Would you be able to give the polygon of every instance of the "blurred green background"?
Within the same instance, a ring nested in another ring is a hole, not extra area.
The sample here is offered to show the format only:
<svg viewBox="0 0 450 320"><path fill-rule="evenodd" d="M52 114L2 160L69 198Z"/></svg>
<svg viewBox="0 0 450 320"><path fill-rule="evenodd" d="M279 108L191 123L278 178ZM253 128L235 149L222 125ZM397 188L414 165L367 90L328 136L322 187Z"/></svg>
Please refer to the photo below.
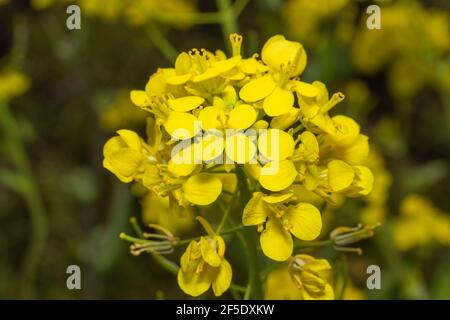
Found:
<svg viewBox="0 0 450 320"><path fill-rule="evenodd" d="M347 98L339 107L339 113L354 117L361 125L363 133L369 136L372 150L368 163L375 175L375 191L366 199L348 201L327 212L327 224L323 237L335 226L382 222L374 238L363 243L364 255L345 255L345 270L341 271L342 258L327 248L318 253L334 261L335 271L347 273L350 280L341 298L398 299L450 299L450 175L450 3L445 0L414 1L288 0L225 0L211 1L169 0L82 0L76 1L54 0L0 0L0 298L85 299L127 299L184 298L173 276L162 269L148 255L130 256L128 245L117 237L121 231L130 231L129 219L132 215L145 222L158 221L152 206L142 210L140 203L130 192L130 186L122 184L102 167L102 145L117 129L126 128L143 132L146 116L133 107L128 97L130 89L143 87L157 67L171 67L178 52L193 48L226 49L225 35L230 29L223 22L223 15L235 13L240 32L244 37L244 48L248 54L259 51L265 40L276 33L304 44L309 60L303 81L323 80L332 92L342 91ZM366 268L370 263L380 265L382 272L382 290L365 290ZM80 265L82 272L82 290L68 290L66 286L66 267L73 264ZM66 8L73 2L81 7L81 30L68 30ZM368 30L366 9L371 3L381 6L381 30ZM245 277L245 263L236 252L232 258L235 277ZM197 234L191 227L186 235Z"/></svg>

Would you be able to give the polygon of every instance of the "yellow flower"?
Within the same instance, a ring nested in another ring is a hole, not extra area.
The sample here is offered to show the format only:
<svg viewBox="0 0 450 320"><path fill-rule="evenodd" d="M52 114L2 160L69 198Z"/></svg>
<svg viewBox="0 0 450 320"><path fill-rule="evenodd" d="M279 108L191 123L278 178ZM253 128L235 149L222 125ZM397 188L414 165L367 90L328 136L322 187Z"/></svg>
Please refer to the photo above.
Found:
<svg viewBox="0 0 450 320"><path fill-rule="evenodd" d="M265 113L270 116L279 116L290 112L294 105L294 95L291 89L294 83L291 79L301 74L305 68L307 59L305 51L300 43L287 40L282 35L277 35L270 38L265 44L262 50L262 61L269 67L269 72L255 79L251 80L243 86L239 93L240 98L247 102L257 102L263 100L262 102Z"/></svg>
<svg viewBox="0 0 450 320"><path fill-rule="evenodd" d="M282 16L289 31L298 39L305 42L308 47L317 48L326 41L328 37L343 41L352 35L352 29L357 12L356 8L357 4L349 0L317 0L313 1L305 0L291 0L283 2ZM350 30L346 29L346 38L341 35L341 30L350 25Z"/></svg>
<svg viewBox="0 0 450 320"><path fill-rule="evenodd" d="M199 241L192 241L188 246L180 261L180 268L178 272L178 283L180 287L185 293L195 297L200 295L208 290L212 286L213 291L216 296L222 295L230 286L232 277L232 270L230 265L224 257L225 251L225 241L218 235L214 234L210 225L202 218L198 216L198 220L202 223L209 236L202 236Z"/></svg>
<svg viewBox="0 0 450 320"><path fill-rule="evenodd" d="M268 300L302 300L303 296L302 293L294 283L289 272L288 268L288 264L283 264L283 265L270 272L267 278L265 285L265 293L264 298Z"/></svg>
<svg viewBox="0 0 450 320"><path fill-rule="evenodd" d="M257 192L253 196L247 204L244 210L242 219L243 225L247 226L256 225L261 233L260 240L261 247L265 255L270 258L277 261L285 261L291 256L293 249L293 241L291 234L297 238L303 240L312 240L319 236L321 230L322 224L320 213L318 209L309 203L299 203L292 193L267 195Z"/></svg>
<svg viewBox="0 0 450 320"><path fill-rule="evenodd" d="M331 269L331 267L327 260L323 259L315 259L314 257L307 255L301 254L293 257L289 266L289 271L294 282L302 294L303 299L308 300L334 300L334 293L333 289L329 283L328 280Z"/></svg>
<svg viewBox="0 0 450 320"><path fill-rule="evenodd" d="M339 159L347 162L351 164L361 164L366 160L369 150L368 137L364 135L360 134L360 126L351 118L346 116L338 115L331 119L336 130L332 133L322 136L321 157L323 159L329 157Z"/></svg>
<svg viewBox="0 0 450 320"><path fill-rule="evenodd" d="M314 133L335 133L337 130L327 112L344 99L344 95L340 92L332 95L331 100L329 97L328 91L326 87L322 82L315 81L311 84L305 84L297 87L297 95L299 100L300 114L303 122L308 130Z"/></svg>
<svg viewBox="0 0 450 320"><path fill-rule="evenodd" d="M379 222L383 223L386 217L388 211L387 202L389 195L389 191L392 181L392 176L385 166L385 162L381 154L371 147L367 160L363 163L374 173L374 181L373 188L370 194L365 198L366 206L361 213L361 222L365 224L375 224Z"/></svg>
<svg viewBox="0 0 450 320"><path fill-rule="evenodd" d="M450 219L447 214L434 207L432 203L427 199L418 195L408 195L402 202L400 209L400 216L396 220L393 227L394 243L397 248L402 251L406 251L435 242L445 246L450 246Z"/></svg>
<svg viewBox="0 0 450 320"><path fill-rule="evenodd" d="M261 185L268 190L277 192L285 189L291 185L295 180L297 176L297 172L293 163L289 158L294 154L295 143L293 138L290 134L278 129L269 129L262 131L258 138L258 149L261 159L265 163L261 170L258 178Z"/></svg>
<svg viewBox="0 0 450 320"><path fill-rule="evenodd" d="M30 85L30 81L25 75L17 71L13 70L0 70L0 99L4 99L8 100L15 97L20 95L27 91Z"/></svg>
<svg viewBox="0 0 450 320"><path fill-rule="evenodd" d="M120 90L110 105L107 105L105 109L101 114L100 119L100 124L102 128L106 131L110 132L115 131L123 127L127 127L139 125L145 123L146 116L145 112L137 108L132 104L130 100L128 91L124 91Z"/></svg>
<svg viewBox="0 0 450 320"><path fill-rule="evenodd" d="M308 255L298 255L291 258L289 263L285 264L270 272L266 282L265 299L274 300L330 300L334 299L334 292L328 281L331 267L326 259L316 259Z"/></svg>
<svg viewBox="0 0 450 320"><path fill-rule="evenodd" d="M345 194L350 197L365 195L369 194L371 192L373 185L373 176L369 168L362 166L352 166L340 160L333 160L328 163L328 184L331 190L331 191Z"/></svg>
<svg viewBox="0 0 450 320"><path fill-rule="evenodd" d="M317 166L319 159L319 145L315 136L310 131L305 131L300 135L300 139L301 143L294 153L293 161L295 162L297 170L299 173L300 179L303 183L306 189L310 191L315 190L319 184L320 180L319 174L319 170Z"/></svg>
<svg viewBox="0 0 450 320"><path fill-rule="evenodd" d="M112 138L107 141L103 149L104 160L103 161L103 166L114 174L123 182L127 183L132 181L136 178L144 173L144 160L148 151L145 144L142 140L135 132L128 130L117 130L118 136Z"/></svg>

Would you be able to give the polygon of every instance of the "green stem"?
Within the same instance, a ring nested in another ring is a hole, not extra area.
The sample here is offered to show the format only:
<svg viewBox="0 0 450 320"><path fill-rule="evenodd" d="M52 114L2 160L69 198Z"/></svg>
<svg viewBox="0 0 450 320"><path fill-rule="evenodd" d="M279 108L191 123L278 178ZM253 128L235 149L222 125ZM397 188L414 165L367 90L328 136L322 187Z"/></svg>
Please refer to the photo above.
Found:
<svg viewBox="0 0 450 320"><path fill-rule="evenodd" d="M221 17L219 13L215 12L205 12L193 13L173 14L162 12L156 12L154 16L156 21L167 23L182 23L191 24L189 23L196 24L216 24L221 22Z"/></svg>
<svg viewBox="0 0 450 320"><path fill-rule="evenodd" d="M153 43L168 61L168 62L173 63L175 60L177 56L177 51L161 32L157 27L152 25L147 29L150 37Z"/></svg>
<svg viewBox="0 0 450 320"><path fill-rule="evenodd" d="M229 204L229 206L223 215L223 216L216 231L216 234L220 234L220 233L226 222L232 210L237 196L238 190L235 190L235 191L232 196L232 198Z"/></svg>
<svg viewBox="0 0 450 320"><path fill-rule="evenodd" d="M236 0L236 1L233 6L234 9L233 10L235 17L235 18L239 17L239 16L248 4L251 1L249 0Z"/></svg>
<svg viewBox="0 0 450 320"><path fill-rule="evenodd" d="M16 120L11 113L6 102L0 100L0 125L6 138L4 139L5 147L18 173L21 177L20 184L17 188L25 200L31 219L31 238L28 246L25 252L21 268L21 278L19 284L19 293L22 298L29 298L33 297L34 280L42 254L45 248L48 231L47 214L36 183L21 137Z"/></svg>
<svg viewBox="0 0 450 320"><path fill-rule="evenodd" d="M263 298L261 281L260 274L259 260L258 256L257 251L258 246L257 235L254 231L249 229L244 232L244 240L247 253L248 261L248 289L244 298L261 299ZM241 166L236 166L236 172L238 180L238 185L240 192L241 208L241 212L243 211L244 207L250 199L251 195L248 184L246 174Z"/></svg>
<svg viewBox="0 0 450 320"><path fill-rule="evenodd" d="M299 132L304 129L304 126L301 122L298 126L293 129L293 133L292 134L294 135L298 133Z"/></svg>
<svg viewBox="0 0 450 320"><path fill-rule="evenodd" d="M238 32L238 27L236 21L236 16L234 12L234 8L231 4L231 0L217 0L217 6L218 6L221 19L221 24L223 36L229 52L231 54L232 50L231 45L229 38L230 34Z"/></svg>
<svg viewBox="0 0 450 320"><path fill-rule="evenodd" d="M332 245L333 241L331 240L326 240L322 241L306 242L305 242L298 244L294 246L294 249L299 249L312 248L317 247L328 246Z"/></svg>

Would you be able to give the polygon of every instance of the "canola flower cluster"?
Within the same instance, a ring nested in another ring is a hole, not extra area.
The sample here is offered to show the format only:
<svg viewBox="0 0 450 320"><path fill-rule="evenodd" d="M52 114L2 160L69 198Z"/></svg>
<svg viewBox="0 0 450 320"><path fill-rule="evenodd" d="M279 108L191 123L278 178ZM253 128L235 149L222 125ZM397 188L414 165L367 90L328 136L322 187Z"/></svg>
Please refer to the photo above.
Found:
<svg viewBox="0 0 450 320"><path fill-rule="evenodd" d="M146 138L130 130L118 130L116 136L108 140L104 147L104 166L123 182L139 184L154 196L165 199L172 210L177 211L196 206L208 206L219 199L231 177L246 180L254 193L242 212L242 226L254 226L260 234L260 244L263 254L274 261L288 262L292 279L304 299L334 299L333 291L328 281L331 267L327 261L304 255L294 255L294 238L310 242L321 234L322 220L319 209L306 201L301 190L311 191L333 205L332 196L360 197L370 193L373 183L373 176L370 169L363 165L369 151L368 137L362 134L356 121L344 115L330 115L329 111L345 98L341 92L329 95L326 85L319 81L308 83L300 80L307 63L307 54L301 43L288 40L282 35L274 35L264 45L260 54L244 58L241 54L242 36L233 33L230 37L232 53L228 58L223 51L193 50L179 54L173 68L159 68L150 78L144 90L133 90L130 94L132 102L138 107L148 112ZM197 296L212 288L215 295L220 295L229 288L232 277L232 267L226 259L226 246L219 229L215 232L204 217L198 217L208 234L191 241L182 257L178 274L179 287L187 294ZM233 193L240 192L235 182Z"/></svg>

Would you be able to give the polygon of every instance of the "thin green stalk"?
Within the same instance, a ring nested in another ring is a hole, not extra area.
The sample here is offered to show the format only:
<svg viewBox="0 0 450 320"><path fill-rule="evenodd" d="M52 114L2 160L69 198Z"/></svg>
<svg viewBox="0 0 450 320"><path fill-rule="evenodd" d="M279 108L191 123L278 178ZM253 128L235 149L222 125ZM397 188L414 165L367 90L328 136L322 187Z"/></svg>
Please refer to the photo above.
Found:
<svg viewBox="0 0 450 320"><path fill-rule="evenodd" d="M20 192L26 203L31 219L31 238L22 260L21 271L21 277L19 283L19 295L23 298L32 298L34 295L34 280L42 254L45 248L48 231L47 214L31 169L30 162L27 156L21 137L16 120L11 113L6 102L0 100L0 124L4 137L5 148L20 177L16 190ZM14 183L14 181L9 182Z"/></svg>
<svg viewBox="0 0 450 320"><path fill-rule="evenodd" d="M237 190L233 193L232 197L231 202L230 200L229 206L223 215L223 216L216 231L216 234L220 234L220 233L226 222L233 208L238 192L238 190Z"/></svg>
<svg viewBox="0 0 450 320"><path fill-rule="evenodd" d="M152 42L169 62L172 63L174 62L177 56L177 51L156 26L151 25L147 30Z"/></svg>
<svg viewBox="0 0 450 320"><path fill-rule="evenodd" d="M215 12L203 12L193 13L173 14L162 12L157 12L154 16L156 21L167 23L171 23L202 24L216 24L221 22L221 17L219 13Z"/></svg>
<svg viewBox="0 0 450 320"><path fill-rule="evenodd" d="M133 243L144 244L148 243L150 241L143 238L143 232L137 221L136 217L131 217L130 222L134 231L135 231L139 238L129 236L124 233L120 233L120 238ZM177 274L179 268L177 264L159 254L150 252L150 254L155 261L163 268L173 274Z"/></svg>
<svg viewBox="0 0 450 320"><path fill-rule="evenodd" d="M259 258L258 257L257 250L258 246L257 235L254 230L245 230L244 235L245 246L246 248L248 260L248 273L249 277L248 282L248 290L244 298L261 299L263 298L261 281L260 274ZM236 172L238 180L238 186L240 191L241 209L240 211L243 211L245 204L251 199L251 195L247 181L247 177L242 167L238 166L236 168Z"/></svg>
<svg viewBox="0 0 450 320"><path fill-rule="evenodd" d="M305 128L303 124L301 122L298 126L293 129L293 135L297 134L298 133Z"/></svg>
<svg viewBox="0 0 450 320"><path fill-rule="evenodd" d="M130 216L130 223L133 229L133 230L139 238L143 238L143 232L140 226L137 221L136 217L132 216L131 218Z"/></svg>
<svg viewBox="0 0 450 320"><path fill-rule="evenodd" d="M217 0L217 4L219 11L221 19L221 24L223 36L229 52L230 54L232 51L231 45L229 39L230 34L238 32L238 28L236 20L236 16L234 12L234 8L231 4L231 0Z"/></svg>
<svg viewBox="0 0 450 320"><path fill-rule="evenodd" d="M298 244L297 243L294 247L294 249L300 249L311 248L328 246L332 245L333 241L331 240L325 240L323 241L319 241L305 242Z"/></svg>
<svg viewBox="0 0 450 320"><path fill-rule="evenodd" d="M251 1L249 0L236 0L233 6L233 10L235 17L235 18L239 17L239 16L248 4Z"/></svg>
<svg viewBox="0 0 450 320"><path fill-rule="evenodd" d="M348 264L345 255L343 255L341 259L341 261L339 271L340 275L342 278L342 287L341 287L339 292L337 295L337 300L343 300L345 293L346 288L348 284L349 277L348 270Z"/></svg>

